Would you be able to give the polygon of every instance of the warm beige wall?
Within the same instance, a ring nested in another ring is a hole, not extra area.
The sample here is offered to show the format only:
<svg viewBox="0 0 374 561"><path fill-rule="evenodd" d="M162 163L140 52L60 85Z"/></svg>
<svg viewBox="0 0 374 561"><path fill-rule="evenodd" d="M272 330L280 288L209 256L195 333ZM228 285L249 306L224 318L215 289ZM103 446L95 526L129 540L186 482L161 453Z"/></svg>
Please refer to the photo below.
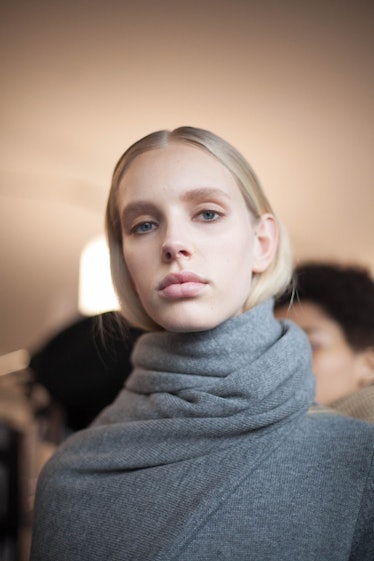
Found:
<svg viewBox="0 0 374 561"><path fill-rule="evenodd" d="M114 0L70 3L20 0L3 6L0 26L5 64L2 73L2 125L0 133L0 207L2 268L0 351L40 340L53 316L61 317L61 306L68 316L75 309L78 256L84 241L101 230L105 197L114 163L130 142L155 129L189 124L210 128L236 145L252 163L273 203L289 229L298 259L321 256L355 260L369 264L374 271L372 158L374 107L372 57L374 51L373 4L364 0L346 1L215 1L193 0L183 4L173 1L141 1L134 3Z"/></svg>

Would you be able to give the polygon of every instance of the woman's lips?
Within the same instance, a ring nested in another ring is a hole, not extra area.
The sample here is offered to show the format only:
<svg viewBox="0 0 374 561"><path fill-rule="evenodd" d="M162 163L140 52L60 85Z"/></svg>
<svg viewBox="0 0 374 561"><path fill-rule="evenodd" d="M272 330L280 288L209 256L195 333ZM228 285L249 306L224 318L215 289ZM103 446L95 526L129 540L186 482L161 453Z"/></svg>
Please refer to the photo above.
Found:
<svg viewBox="0 0 374 561"><path fill-rule="evenodd" d="M168 274L161 282L158 289L164 298L171 299L188 298L197 296L203 291L207 283L204 279L193 273L187 272Z"/></svg>

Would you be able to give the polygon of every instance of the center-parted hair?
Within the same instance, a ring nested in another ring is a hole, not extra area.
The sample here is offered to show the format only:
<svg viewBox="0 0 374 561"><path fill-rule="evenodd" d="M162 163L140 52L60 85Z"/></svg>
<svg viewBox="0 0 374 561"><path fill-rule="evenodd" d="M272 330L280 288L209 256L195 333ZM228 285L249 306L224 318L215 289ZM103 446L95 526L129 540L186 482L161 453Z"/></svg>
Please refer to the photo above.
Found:
<svg viewBox="0 0 374 561"><path fill-rule="evenodd" d="M171 131L163 130L152 133L139 140L129 147L121 157L114 170L106 211L106 231L110 254L111 271L113 283L120 305L122 314L129 323L144 330L158 330L162 329L146 313L137 294L127 268L122 251L122 231L118 200L118 192L120 183L131 163L140 155L150 150L161 149L172 143L187 144L201 149L215 158L228 169L236 181L254 221L267 212L275 215L256 176L246 159L230 144L211 132L194 127L184 126ZM279 232L279 240L275 258L266 271L254 274L250 294L245 306L245 311L271 297L275 297L283 292L289 284L292 272L292 262L287 234L279 220L275 217Z"/></svg>

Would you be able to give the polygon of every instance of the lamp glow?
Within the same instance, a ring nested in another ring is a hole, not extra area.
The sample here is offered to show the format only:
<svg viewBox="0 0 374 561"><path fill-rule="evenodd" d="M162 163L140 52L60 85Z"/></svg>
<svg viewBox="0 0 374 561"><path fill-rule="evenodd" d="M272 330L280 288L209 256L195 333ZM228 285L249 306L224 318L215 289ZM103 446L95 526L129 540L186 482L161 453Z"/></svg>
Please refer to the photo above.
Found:
<svg viewBox="0 0 374 561"><path fill-rule="evenodd" d="M104 236L99 236L88 242L82 251L80 260L79 283L79 290L78 307L80 312L85 315L94 315L108 311L119 309L118 301L114 291L111 279L110 270L109 252Z"/></svg>

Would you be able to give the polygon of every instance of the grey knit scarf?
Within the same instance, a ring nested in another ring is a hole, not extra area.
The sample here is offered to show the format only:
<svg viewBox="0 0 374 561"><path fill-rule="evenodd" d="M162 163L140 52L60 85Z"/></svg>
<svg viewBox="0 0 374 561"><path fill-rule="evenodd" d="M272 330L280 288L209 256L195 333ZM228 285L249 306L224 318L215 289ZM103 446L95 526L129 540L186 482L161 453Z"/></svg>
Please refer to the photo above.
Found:
<svg viewBox="0 0 374 561"><path fill-rule="evenodd" d="M50 559L84 559L88 561L161 560L178 559L178 550L190 540L209 515L224 504L225 499L261 462L282 440L294 422L309 409L314 393L314 379L311 373L311 355L306 336L293 324L280 324L272 315L272 302L269 301L208 331L184 334L162 332L146 334L139 339L133 353L134 370L117 400L99 416L92 427L73 436L57 452L40 484L38 501L53 500L49 521L38 519L38 506L36 512L33 560ZM46 533L53 541L50 556L40 557L36 554ZM58 521L54 523L53 510ZM66 544L66 535L72 536Z"/></svg>

